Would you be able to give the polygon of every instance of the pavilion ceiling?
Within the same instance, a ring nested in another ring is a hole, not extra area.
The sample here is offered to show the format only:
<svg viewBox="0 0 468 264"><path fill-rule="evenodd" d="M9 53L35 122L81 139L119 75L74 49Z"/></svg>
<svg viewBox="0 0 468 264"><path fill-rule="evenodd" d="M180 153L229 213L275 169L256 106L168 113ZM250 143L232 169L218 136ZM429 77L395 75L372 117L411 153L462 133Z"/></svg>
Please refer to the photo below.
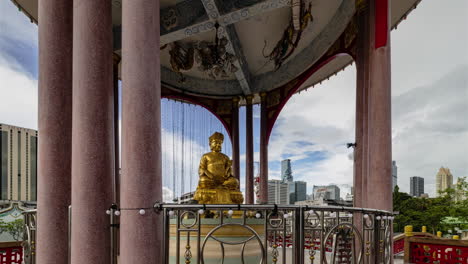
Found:
<svg viewBox="0 0 468 264"><path fill-rule="evenodd" d="M155 44L155 48L161 47L161 76L163 85L170 89L192 95L223 98L271 91L291 82L322 58L347 28L355 13L355 0L161 0L161 42ZM351 63L353 59L349 56L340 56L331 61L309 77L307 81L301 85L300 90L315 84L327 78ZM394 28L418 4L420 0L392 0L391 20ZM112 0L113 14L114 48L116 53L120 54L121 26L121 0ZM33 22L37 22L37 0L12 0ZM295 17L291 2L301 4L300 15ZM218 32L218 46L214 43Z"/></svg>

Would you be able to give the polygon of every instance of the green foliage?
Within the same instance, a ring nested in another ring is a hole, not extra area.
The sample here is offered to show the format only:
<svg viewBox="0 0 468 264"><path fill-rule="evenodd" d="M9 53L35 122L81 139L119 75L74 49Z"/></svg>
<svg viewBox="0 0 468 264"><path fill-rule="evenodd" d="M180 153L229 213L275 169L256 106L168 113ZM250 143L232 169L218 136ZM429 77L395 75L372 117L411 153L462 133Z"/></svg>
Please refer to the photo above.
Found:
<svg viewBox="0 0 468 264"><path fill-rule="evenodd" d="M14 221L10 222L4 222L4 221L0 219L0 233L6 232L10 234L13 238L13 239L17 241L22 240L23 231L24 227L24 223L23 219L18 219Z"/></svg>
<svg viewBox="0 0 468 264"><path fill-rule="evenodd" d="M458 182L462 182L456 185L456 189L448 189L440 193L440 196L435 198L420 198L412 197L406 193L400 192L398 186L396 186L393 195L393 210L399 212L394 221L394 232L403 232L406 225L412 225L414 231L420 231L422 226L427 226L429 231L433 233L440 231L446 231L454 227L443 222L443 218L451 216L461 220L461 222L468 222L468 200L466 199L468 192L468 184L465 178L463 178ZM465 226L461 225L460 228L466 228ZM460 197L465 197L465 199L460 199Z"/></svg>

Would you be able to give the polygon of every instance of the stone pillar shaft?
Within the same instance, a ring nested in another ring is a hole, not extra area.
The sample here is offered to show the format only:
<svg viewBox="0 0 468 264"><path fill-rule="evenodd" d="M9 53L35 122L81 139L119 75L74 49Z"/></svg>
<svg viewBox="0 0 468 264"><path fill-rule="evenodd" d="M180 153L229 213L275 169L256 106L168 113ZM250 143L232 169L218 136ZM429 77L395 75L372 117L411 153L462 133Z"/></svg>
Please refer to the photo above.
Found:
<svg viewBox="0 0 468 264"><path fill-rule="evenodd" d="M110 239L109 217L105 213L112 202L112 179L114 175L113 92L111 2L107 1L82 0L74 2L73 53L73 121L72 154L72 205L71 264L82 263L85 257L87 263L110 263Z"/></svg>
<svg viewBox="0 0 468 264"><path fill-rule="evenodd" d="M268 203L268 137L268 126L267 128L268 123L267 102L266 94L261 94L261 109L260 132L260 192L259 203L265 204Z"/></svg>
<svg viewBox="0 0 468 264"><path fill-rule="evenodd" d="M122 52L123 56L122 61L122 145L121 206L127 208L152 208L154 203L162 201L161 139L161 101L159 39L159 0L124 0L122 7ZM162 263L163 258L162 251L163 228L162 215L147 209L145 215L140 215L137 210L123 211L121 215L120 234L121 247L120 256L120 262L125 264L130 263Z"/></svg>
<svg viewBox="0 0 468 264"><path fill-rule="evenodd" d="M64 264L68 263L68 207L71 202L71 155L72 133L72 64L73 20L73 5L71 1L53 0L39 2L38 10L39 16L39 79L39 105L38 168L38 226L36 260L38 264L44 264L53 263Z"/></svg>
<svg viewBox="0 0 468 264"><path fill-rule="evenodd" d="M356 79L356 124L355 141L356 145L354 149L354 188L353 201L355 207L367 207L366 197L367 191L367 181L368 169L367 165L368 151L368 105L368 97L370 64L369 59L369 44L370 40L369 29L369 13L367 9L358 11L358 24L359 32L357 36L356 63L356 70L357 74Z"/></svg>
<svg viewBox="0 0 468 264"><path fill-rule="evenodd" d="M247 96L246 99L246 166L246 187L245 192L246 204L254 204L254 186L253 188L254 180L254 159L253 136L253 115L252 96Z"/></svg>
<svg viewBox="0 0 468 264"><path fill-rule="evenodd" d="M232 129L231 133L232 137L232 152L233 158L232 156L233 166L232 164L234 176L239 180L240 180L240 161L239 140L239 100L238 98L234 98L232 104L233 102L232 109L232 123L231 127Z"/></svg>
<svg viewBox="0 0 468 264"><path fill-rule="evenodd" d="M356 206L388 210L392 210L391 141L391 91L390 52L390 9L387 0L378 1L370 0L362 10L358 10L358 20L359 32L357 42L357 52L356 56L357 74L356 113L356 132L355 169L354 178L355 190L354 197Z"/></svg>
<svg viewBox="0 0 468 264"><path fill-rule="evenodd" d="M392 157L391 134L391 84L390 29L390 9L388 0L380 0L382 1L371 0L369 6L370 35L372 36L370 44L370 66L368 100L368 152L367 199L367 205L371 208L386 210L392 210L392 180L391 169Z"/></svg>

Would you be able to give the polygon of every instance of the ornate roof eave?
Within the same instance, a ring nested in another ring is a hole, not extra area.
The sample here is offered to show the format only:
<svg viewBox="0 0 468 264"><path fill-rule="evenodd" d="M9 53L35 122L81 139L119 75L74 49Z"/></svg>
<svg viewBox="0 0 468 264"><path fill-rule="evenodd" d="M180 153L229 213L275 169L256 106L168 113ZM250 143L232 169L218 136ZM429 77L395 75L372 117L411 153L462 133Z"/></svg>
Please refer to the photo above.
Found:
<svg viewBox="0 0 468 264"><path fill-rule="evenodd" d="M38 22L36 18L35 18L30 14L23 8L21 6L16 0L11 0L11 1L19 10L20 11L24 14L30 19L31 23L33 23L37 25L38 25Z"/></svg>

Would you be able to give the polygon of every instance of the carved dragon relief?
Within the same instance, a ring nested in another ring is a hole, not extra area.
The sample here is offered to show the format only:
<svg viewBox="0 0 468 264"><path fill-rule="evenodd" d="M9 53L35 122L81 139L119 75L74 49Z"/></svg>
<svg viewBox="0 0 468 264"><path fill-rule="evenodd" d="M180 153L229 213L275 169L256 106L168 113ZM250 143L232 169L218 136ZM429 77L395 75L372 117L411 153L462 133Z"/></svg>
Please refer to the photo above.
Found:
<svg viewBox="0 0 468 264"><path fill-rule="evenodd" d="M278 41L273 49L269 54L265 55L265 49L267 44L266 40L264 47L262 51L264 57L274 62L275 66L275 70L278 70L287 59L293 54L299 43L301 39L303 31L308 27L309 23L313 23L313 18L311 12L311 3L309 3L307 10L304 3L301 4L300 26L299 30L295 30L294 25L293 16L290 22L286 29L284 30L282 38Z"/></svg>

